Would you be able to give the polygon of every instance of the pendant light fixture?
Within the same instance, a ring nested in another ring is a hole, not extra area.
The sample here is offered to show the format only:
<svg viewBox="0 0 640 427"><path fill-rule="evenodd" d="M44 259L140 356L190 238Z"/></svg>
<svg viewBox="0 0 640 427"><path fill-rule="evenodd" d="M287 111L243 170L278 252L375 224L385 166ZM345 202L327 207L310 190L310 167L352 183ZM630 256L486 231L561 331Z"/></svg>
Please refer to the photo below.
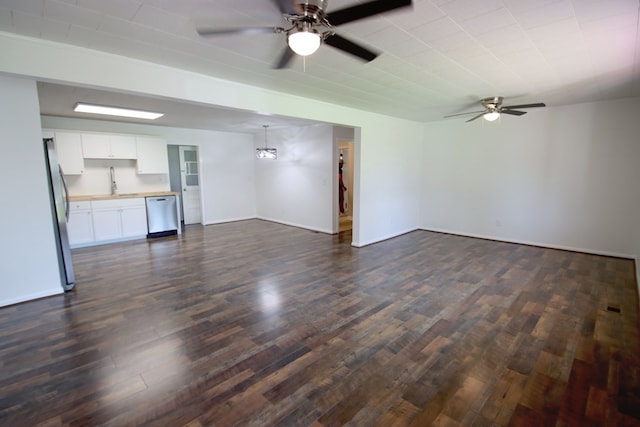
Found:
<svg viewBox="0 0 640 427"><path fill-rule="evenodd" d="M263 125L265 131L264 142L264 148L256 148L256 157L259 159L277 159L277 150L274 148L268 148L267 141L267 133L268 125Z"/></svg>

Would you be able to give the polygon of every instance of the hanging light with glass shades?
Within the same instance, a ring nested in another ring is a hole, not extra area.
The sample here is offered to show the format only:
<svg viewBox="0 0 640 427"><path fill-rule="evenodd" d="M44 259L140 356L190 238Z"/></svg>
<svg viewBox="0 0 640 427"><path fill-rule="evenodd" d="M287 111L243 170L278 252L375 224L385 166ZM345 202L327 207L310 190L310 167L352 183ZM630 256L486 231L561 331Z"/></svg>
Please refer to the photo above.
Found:
<svg viewBox="0 0 640 427"><path fill-rule="evenodd" d="M263 125L265 130L264 143L264 148L256 148L256 157L259 159L277 159L277 152L276 148L268 148L267 141L267 131L268 125Z"/></svg>

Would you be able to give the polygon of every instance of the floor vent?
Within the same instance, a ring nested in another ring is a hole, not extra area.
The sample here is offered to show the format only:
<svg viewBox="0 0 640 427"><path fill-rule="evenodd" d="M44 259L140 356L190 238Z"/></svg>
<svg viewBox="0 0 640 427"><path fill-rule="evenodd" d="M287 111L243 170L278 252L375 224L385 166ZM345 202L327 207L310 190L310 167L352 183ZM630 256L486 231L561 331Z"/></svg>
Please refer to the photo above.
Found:
<svg viewBox="0 0 640 427"><path fill-rule="evenodd" d="M612 312L616 313L620 313L621 311L621 309L619 307L607 305L606 310Z"/></svg>

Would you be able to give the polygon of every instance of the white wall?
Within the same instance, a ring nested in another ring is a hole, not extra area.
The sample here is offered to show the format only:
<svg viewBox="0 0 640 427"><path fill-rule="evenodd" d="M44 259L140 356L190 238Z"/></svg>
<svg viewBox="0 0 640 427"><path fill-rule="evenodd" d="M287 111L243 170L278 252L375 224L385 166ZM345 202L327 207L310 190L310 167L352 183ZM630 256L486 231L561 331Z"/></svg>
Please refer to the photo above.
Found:
<svg viewBox="0 0 640 427"><path fill-rule="evenodd" d="M262 89L97 51L0 33L0 72L58 82L163 96L201 103L306 118L355 128L356 174L354 182L354 245L360 247L420 227L458 233L637 257L640 253L640 233L638 225L638 161L639 108L637 99L539 110L522 117L505 117L497 127L454 120L426 125ZM202 165L211 172L203 177L205 187L217 186L215 190L202 192L207 223L256 215L252 197L255 140L249 135L98 123L92 130L153 134L152 130L161 129L170 144L199 145ZM10 148L0 161L3 179L29 174L22 188L7 190L9 200L22 200L26 194L40 198L46 185L42 155L27 141L40 141L39 123L32 123L38 111L34 85L8 84L3 80L3 121L0 144ZM15 234L9 234L5 249L15 245L2 259L2 274L14 281L32 266L31 251L25 256L21 244L30 238L40 243L42 253L38 261L42 268L28 273L38 275L45 282L58 277L52 270L52 233L50 216L41 199L26 217L4 209L0 219L14 225ZM239 198L230 213L219 200L217 190ZM36 159L24 171L24 163L14 162L13 157ZM238 164L223 160L234 153ZM30 294L30 289L20 289L20 298ZM15 111L15 106L25 104L25 112ZM49 121L45 127L62 127Z"/></svg>
<svg viewBox="0 0 640 427"><path fill-rule="evenodd" d="M402 125L387 117L381 116L356 131L355 142L356 159L359 159L359 167L356 163L356 174L354 182L354 216L360 218L359 229L354 228L354 245L360 246L372 243L414 230L420 226L419 215L421 187L421 159L419 154L422 150L423 129L414 127L409 121ZM368 143L375 139L375 144Z"/></svg>
<svg viewBox="0 0 640 427"><path fill-rule="evenodd" d="M84 173L81 175L67 175L66 179L68 186L70 195L103 195L110 194L111 190L111 182L109 168L114 168L118 194L145 192L168 191L170 187L169 186L168 174L137 174L137 160L128 160L116 159L112 160L102 159L84 159Z"/></svg>
<svg viewBox="0 0 640 427"><path fill-rule="evenodd" d="M253 136L249 134L238 134L223 132L211 132L212 136L215 136L215 143L203 141L196 141L199 148L202 184L205 206L204 224L210 224L252 218L256 218L256 206L254 173L255 151Z"/></svg>
<svg viewBox="0 0 640 427"><path fill-rule="evenodd" d="M334 161L333 126L321 124L307 127L278 130L268 130L268 146L277 149L278 158L274 160L255 159L256 193L256 202L257 214L259 218L319 231L332 233L334 212ZM264 147L264 134L255 135L255 148Z"/></svg>
<svg viewBox="0 0 640 427"><path fill-rule="evenodd" d="M423 228L475 236L604 254L636 258L640 253L640 234L638 230L640 214L640 166L640 98L533 110L523 117L503 117L499 123L487 123L482 120L465 124L463 120L450 120L425 125L425 146L423 152L421 223Z"/></svg>
<svg viewBox="0 0 640 427"><path fill-rule="evenodd" d="M0 75L0 145L2 152L0 159L0 179L4 184L2 190L2 208L0 212L0 221L3 225L0 265L0 306L6 305L46 296L62 293L57 253L55 244L53 222L40 124L39 108L35 81Z"/></svg>
<svg viewBox="0 0 640 427"><path fill-rule="evenodd" d="M317 120L360 129L356 136L356 156L362 154L359 175L355 177L353 245L371 243L418 228L419 156L414 155L421 145L423 127L421 123L374 114L342 106L227 81L133 59L63 44L0 33L0 50L3 54L0 71L29 76L61 83L76 84L155 95L201 103ZM358 222L359 211L363 215Z"/></svg>
<svg viewBox="0 0 640 427"><path fill-rule="evenodd" d="M253 177L255 153L252 135L244 134L133 124L93 120L88 120L43 116L42 121L44 127L51 128L73 130L141 134L156 136L165 139L168 144L198 146L200 164L203 213L203 224L210 224L248 218L252 218L256 215ZM149 175L150 180L157 179L156 175Z"/></svg>

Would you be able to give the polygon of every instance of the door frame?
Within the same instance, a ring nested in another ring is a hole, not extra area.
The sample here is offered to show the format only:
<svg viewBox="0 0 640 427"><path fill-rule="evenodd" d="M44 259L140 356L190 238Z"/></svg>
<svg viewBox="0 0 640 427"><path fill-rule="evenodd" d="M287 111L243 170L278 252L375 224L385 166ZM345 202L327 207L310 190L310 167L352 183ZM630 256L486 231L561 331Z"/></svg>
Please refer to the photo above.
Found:
<svg viewBox="0 0 640 427"><path fill-rule="evenodd" d="M182 167L183 165L184 153L185 149L196 152L196 160L198 180L198 187L197 194L199 206L199 220L188 224L203 224L203 214L202 209L203 205L202 200L202 177L200 157L199 147L196 145L191 145L183 144L178 146L180 165L181 196L181 201L183 209L183 223L187 225L185 218L186 217L187 207L185 201L184 192L186 191L185 172Z"/></svg>
<svg viewBox="0 0 640 427"><path fill-rule="evenodd" d="M345 185L351 193L351 198L352 202L350 208L352 219L352 233L351 246L357 246L360 238L360 182L359 178L360 172L361 142L361 128L357 127L353 127L353 139L345 138L335 138L333 146L333 161L331 162L334 179L333 192L334 195L331 207L333 214L333 229L335 234L339 233L339 215L338 192L338 172L340 148L340 143L351 143L351 147L352 167L350 180L350 186L346 182Z"/></svg>

